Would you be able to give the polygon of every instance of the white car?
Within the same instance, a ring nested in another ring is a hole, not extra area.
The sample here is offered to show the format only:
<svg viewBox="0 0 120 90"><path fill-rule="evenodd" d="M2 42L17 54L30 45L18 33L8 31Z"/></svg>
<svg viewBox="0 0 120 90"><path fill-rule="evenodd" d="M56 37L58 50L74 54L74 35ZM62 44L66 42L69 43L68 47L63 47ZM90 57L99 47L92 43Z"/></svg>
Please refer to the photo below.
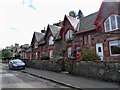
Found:
<svg viewBox="0 0 120 90"><path fill-rule="evenodd" d="M15 60L10 60L8 64L10 70L11 69L25 69L25 64L22 60L18 59L13 59Z"/></svg>

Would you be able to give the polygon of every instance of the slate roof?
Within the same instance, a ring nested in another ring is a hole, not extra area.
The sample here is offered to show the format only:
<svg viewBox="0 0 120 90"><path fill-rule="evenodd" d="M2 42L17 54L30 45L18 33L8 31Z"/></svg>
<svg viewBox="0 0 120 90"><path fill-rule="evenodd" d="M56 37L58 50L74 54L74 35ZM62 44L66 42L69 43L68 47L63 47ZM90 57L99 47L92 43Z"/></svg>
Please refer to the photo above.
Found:
<svg viewBox="0 0 120 90"><path fill-rule="evenodd" d="M40 41L40 40L44 35L42 33L36 32L35 31L35 36L38 42Z"/></svg>
<svg viewBox="0 0 120 90"><path fill-rule="evenodd" d="M74 28L75 29L79 21L79 20L73 17L69 16L66 15L66 16L70 22L71 24Z"/></svg>
<svg viewBox="0 0 120 90"><path fill-rule="evenodd" d="M59 31L61 27L54 25L49 25L49 26L54 37L56 37L56 36Z"/></svg>
<svg viewBox="0 0 120 90"><path fill-rule="evenodd" d="M73 27L75 30L77 26L77 25L79 22L79 20L73 17L66 15L65 16ZM59 31L56 36L55 39L56 40L60 39L60 36L59 35L60 31ZM64 20L65 20L65 19L64 18Z"/></svg>
<svg viewBox="0 0 120 90"><path fill-rule="evenodd" d="M26 51L26 52L30 52L31 51L31 47L28 47Z"/></svg>
<svg viewBox="0 0 120 90"><path fill-rule="evenodd" d="M42 44L46 43L45 42L45 35L40 39L39 44L39 45Z"/></svg>
<svg viewBox="0 0 120 90"><path fill-rule="evenodd" d="M50 29L54 37L56 37L61 27L54 25L49 25L48 23L48 26ZM46 43L45 42L45 38L48 31L47 31L45 35L39 40L39 45L42 44Z"/></svg>
<svg viewBox="0 0 120 90"><path fill-rule="evenodd" d="M97 12L94 13L80 19L78 25L77 24L77 29L80 29L76 31L79 31L75 33L80 33L84 32L95 29L94 21L96 17L97 13Z"/></svg>

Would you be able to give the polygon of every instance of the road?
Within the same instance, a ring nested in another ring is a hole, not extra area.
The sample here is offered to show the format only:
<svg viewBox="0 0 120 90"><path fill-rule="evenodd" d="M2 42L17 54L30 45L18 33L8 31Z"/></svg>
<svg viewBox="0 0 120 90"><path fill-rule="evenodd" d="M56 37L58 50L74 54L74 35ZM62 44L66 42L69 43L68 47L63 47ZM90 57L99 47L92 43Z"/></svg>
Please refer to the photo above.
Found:
<svg viewBox="0 0 120 90"><path fill-rule="evenodd" d="M0 87L1 88L69 88L55 83L54 83L50 81L39 78L25 73L22 73L19 69L18 71L16 70L9 70L7 65L5 64L1 64L0 62L0 76L1 74L0 79L0 85L3 85L1 86Z"/></svg>

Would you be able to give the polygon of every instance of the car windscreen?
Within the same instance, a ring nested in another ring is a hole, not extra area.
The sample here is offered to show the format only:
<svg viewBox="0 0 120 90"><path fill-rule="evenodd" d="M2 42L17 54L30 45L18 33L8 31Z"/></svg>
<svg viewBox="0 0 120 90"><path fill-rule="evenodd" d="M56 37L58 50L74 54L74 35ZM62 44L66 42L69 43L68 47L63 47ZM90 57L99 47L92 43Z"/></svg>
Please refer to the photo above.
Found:
<svg viewBox="0 0 120 90"><path fill-rule="evenodd" d="M13 64L17 64L24 63L22 61L18 60L17 61L13 61Z"/></svg>

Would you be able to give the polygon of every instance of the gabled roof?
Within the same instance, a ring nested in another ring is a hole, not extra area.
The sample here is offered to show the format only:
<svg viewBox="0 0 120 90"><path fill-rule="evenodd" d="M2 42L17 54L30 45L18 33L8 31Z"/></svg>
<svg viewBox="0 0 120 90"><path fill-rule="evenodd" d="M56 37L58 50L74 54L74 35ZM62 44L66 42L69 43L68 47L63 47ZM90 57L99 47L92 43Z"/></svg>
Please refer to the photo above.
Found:
<svg viewBox="0 0 120 90"><path fill-rule="evenodd" d="M31 46L29 46L25 52L30 52L31 50Z"/></svg>
<svg viewBox="0 0 120 90"><path fill-rule="evenodd" d="M79 21L79 20L73 17L69 16L66 15L66 16L71 24L74 28L75 29Z"/></svg>
<svg viewBox="0 0 120 90"><path fill-rule="evenodd" d="M55 40L57 40L61 38L61 35L60 34L62 33L63 27L66 25L64 25L66 20L68 20L71 25L74 29L75 30L79 21L79 20L73 17L65 15L64 18L62 25L62 28L60 30L57 34L55 38Z"/></svg>
<svg viewBox="0 0 120 90"><path fill-rule="evenodd" d="M95 29L95 25L93 24L96 16L97 14L97 12L94 13L89 15L85 17L81 18L77 26L77 29L80 29L76 31L79 31L76 33L80 33L84 32Z"/></svg>
<svg viewBox="0 0 120 90"><path fill-rule="evenodd" d="M59 31L61 27L54 25L49 25L51 31L54 37L56 37L56 36Z"/></svg>
<svg viewBox="0 0 120 90"><path fill-rule="evenodd" d="M38 32L34 32L33 37L31 43L32 44L35 37L38 43L40 40L44 35L43 34Z"/></svg>
<svg viewBox="0 0 120 90"><path fill-rule="evenodd" d="M106 18L106 16L109 16L111 14L120 14L120 7L119 9L120 5L120 2L119 4L118 0L116 0L113 2L108 2L108 0L104 0L101 5L97 15L94 22L94 25L96 25L96 27L99 27L100 22L101 18L102 17Z"/></svg>
<svg viewBox="0 0 120 90"><path fill-rule="evenodd" d="M43 34L38 32L35 32L36 39L39 43L40 40L43 36Z"/></svg>
<svg viewBox="0 0 120 90"><path fill-rule="evenodd" d="M45 39L48 32L50 30L54 38L55 37L56 37L61 27L54 25L50 25L48 24L47 30L44 36L40 39L39 43L40 44L38 45L43 44L47 41Z"/></svg>
<svg viewBox="0 0 120 90"><path fill-rule="evenodd" d="M45 35L44 35L39 42L39 44L38 45L46 43L45 42Z"/></svg>

